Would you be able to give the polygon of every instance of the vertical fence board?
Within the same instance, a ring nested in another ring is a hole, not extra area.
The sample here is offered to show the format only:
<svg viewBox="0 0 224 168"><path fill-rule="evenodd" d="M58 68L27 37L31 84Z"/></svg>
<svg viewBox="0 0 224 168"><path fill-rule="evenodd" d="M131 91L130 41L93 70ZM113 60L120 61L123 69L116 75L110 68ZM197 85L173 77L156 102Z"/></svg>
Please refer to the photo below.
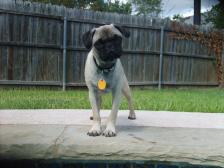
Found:
<svg viewBox="0 0 224 168"><path fill-rule="evenodd" d="M131 34L129 39L124 38L123 43L124 55L120 58L129 82L146 84L153 83L158 83L159 77L160 28L162 24L168 29L172 28L172 24L168 21L163 21L140 16L141 17L89 11L74 9L69 9L59 6L34 3L29 3L21 1L5 0L1 0L1 8L14 12L14 14L6 13L0 13L0 42L12 42L18 44L18 46L4 45L0 45L0 80L10 80L33 81L62 81L62 71L63 63L62 58L63 30L63 17L68 16L67 41L67 82L71 84L84 85L84 69L87 52L84 48L82 41L82 37L83 33L103 23L113 23L126 25ZM214 59L200 58L202 56L214 58L214 53L210 53L206 47L194 41L174 39L169 35L170 31L165 30L164 35L164 50L163 77L164 83L178 84L179 83L194 84L195 82L203 84L210 83L217 83ZM42 45L51 45L56 48L46 47L36 47ZM33 47L29 47L25 45L33 45Z"/></svg>

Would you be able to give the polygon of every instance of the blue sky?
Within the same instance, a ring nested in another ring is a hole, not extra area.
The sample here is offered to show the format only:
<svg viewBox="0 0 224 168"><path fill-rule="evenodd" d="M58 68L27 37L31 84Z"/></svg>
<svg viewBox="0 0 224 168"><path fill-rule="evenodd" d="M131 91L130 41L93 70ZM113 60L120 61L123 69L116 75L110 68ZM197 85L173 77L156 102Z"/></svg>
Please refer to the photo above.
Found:
<svg viewBox="0 0 224 168"><path fill-rule="evenodd" d="M176 14L179 14L185 17L188 16L192 16L193 14L193 1L195 0L162 0L162 8L163 12L161 13L161 17L171 17ZM201 11L202 13L206 11L211 9L212 6L218 3L218 0L201 0ZM126 2L130 0L128 0L119 0L122 2Z"/></svg>
<svg viewBox="0 0 224 168"><path fill-rule="evenodd" d="M162 0L163 6L163 8L162 17L173 16L175 14L180 14L185 17L188 16L192 16L193 14L193 9L194 5L193 0ZM211 9L212 6L218 3L218 0L201 0L201 11L202 13L206 11Z"/></svg>

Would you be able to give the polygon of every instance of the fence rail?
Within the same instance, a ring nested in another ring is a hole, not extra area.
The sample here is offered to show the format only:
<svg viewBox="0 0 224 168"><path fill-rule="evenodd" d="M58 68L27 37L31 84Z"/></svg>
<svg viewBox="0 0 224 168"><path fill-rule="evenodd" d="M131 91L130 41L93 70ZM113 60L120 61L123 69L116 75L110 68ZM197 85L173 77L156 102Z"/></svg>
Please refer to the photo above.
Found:
<svg viewBox="0 0 224 168"><path fill-rule="evenodd" d="M124 39L123 44L124 51L121 60L127 77L131 85L158 85L159 89L163 85L185 85L214 86L218 85L215 69L215 57L206 47L194 41L173 39L170 35L174 31L170 22L152 18L87 11L75 9L67 9L63 7L51 5L43 5L36 3L29 3L21 1L5 0L0 1L0 84L35 85L50 85L63 86L63 90L67 86L84 86L84 69L87 52L82 43L82 34L93 27L101 25L105 23L116 23L127 27L131 33L130 39Z"/></svg>
<svg viewBox="0 0 224 168"><path fill-rule="evenodd" d="M7 41L9 42L4 42L0 41L0 46L15 46L20 47L37 48L55 49L61 50L62 48L63 50L63 46L59 45L49 44L36 44L20 42L13 42ZM208 59L215 60L215 57L208 56L204 55L199 55L193 54L195 55L190 54L166 52L164 53L163 51L163 55L166 55L171 56L169 55L180 57L191 57L195 58ZM145 51L127 50L123 50L123 53L128 54L139 54L141 56L143 54L151 54L160 55L160 51ZM81 47L77 48L73 47L68 47L65 49L73 51L88 51L85 48Z"/></svg>

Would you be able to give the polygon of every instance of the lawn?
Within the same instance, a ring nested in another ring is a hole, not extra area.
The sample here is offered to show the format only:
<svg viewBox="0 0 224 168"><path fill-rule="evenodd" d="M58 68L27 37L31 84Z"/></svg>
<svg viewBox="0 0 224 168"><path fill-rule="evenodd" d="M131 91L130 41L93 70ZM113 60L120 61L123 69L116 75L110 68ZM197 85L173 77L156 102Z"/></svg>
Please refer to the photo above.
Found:
<svg viewBox="0 0 224 168"><path fill-rule="evenodd" d="M156 89L146 89L142 90L138 89L132 89L133 96L135 109L140 110L153 110L160 111L158 110L179 111L202 112L224 112L224 89L214 88L199 89L193 88L195 89L163 89L159 91ZM88 90L69 90L64 92L60 90L44 89L17 89L6 89L0 88L0 109L47 109L51 108L60 109L90 109L90 104L88 98ZM111 109L111 95L109 94L104 96L103 100L102 109ZM128 109L127 101L123 98L120 109Z"/></svg>

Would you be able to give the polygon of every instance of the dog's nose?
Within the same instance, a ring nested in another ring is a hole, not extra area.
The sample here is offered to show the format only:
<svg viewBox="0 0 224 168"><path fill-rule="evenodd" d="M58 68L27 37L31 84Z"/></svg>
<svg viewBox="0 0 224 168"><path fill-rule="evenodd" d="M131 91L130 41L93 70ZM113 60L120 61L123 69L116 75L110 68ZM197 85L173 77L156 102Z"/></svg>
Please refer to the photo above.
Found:
<svg viewBox="0 0 224 168"><path fill-rule="evenodd" d="M116 51L111 51L109 54L110 58L113 59L119 58L121 55L121 53Z"/></svg>
<svg viewBox="0 0 224 168"><path fill-rule="evenodd" d="M113 43L107 43L105 44L106 50L111 51L111 50L115 50L115 47Z"/></svg>

